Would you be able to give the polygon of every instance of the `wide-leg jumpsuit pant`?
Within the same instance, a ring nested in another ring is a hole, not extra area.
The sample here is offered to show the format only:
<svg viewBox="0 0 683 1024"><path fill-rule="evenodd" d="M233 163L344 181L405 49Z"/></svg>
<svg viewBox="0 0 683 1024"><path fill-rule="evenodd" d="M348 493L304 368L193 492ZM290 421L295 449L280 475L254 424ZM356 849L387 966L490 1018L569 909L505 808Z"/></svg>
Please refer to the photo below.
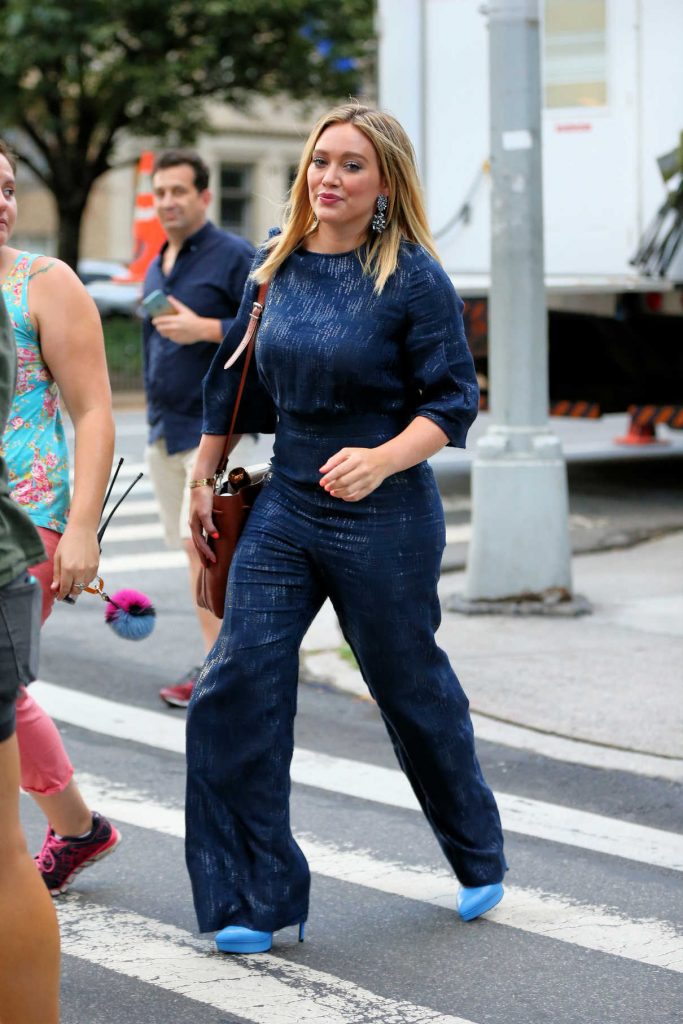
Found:
<svg viewBox="0 0 683 1024"><path fill-rule="evenodd" d="M300 643L326 597L330 596L343 631L381 713L399 761L448 860L462 885L475 886L500 882L505 872L502 832L495 800L484 780L476 757L467 699L445 653L436 644L434 634L440 622L437 583L445 537L442 505L430 467L425 463L388 478L374 493L356 504L335 499L318 486L295 486L276 474L257 499L231 567L223 628L194 690L188 716L187 857L200 931L216 930L233 923L270 932L307 919L310 881L309 867L290 830L289 801Z"/></svg>

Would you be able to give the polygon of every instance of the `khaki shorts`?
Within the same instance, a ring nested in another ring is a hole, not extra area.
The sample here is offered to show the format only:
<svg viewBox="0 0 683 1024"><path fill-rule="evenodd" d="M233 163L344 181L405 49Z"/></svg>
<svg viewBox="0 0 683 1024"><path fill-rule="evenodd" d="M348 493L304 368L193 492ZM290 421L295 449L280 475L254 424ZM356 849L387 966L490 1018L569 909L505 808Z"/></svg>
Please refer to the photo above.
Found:
<svg viewBox="0 0 683 1024"><path fill-rule="evenodd" d="M168 455L165 439L161 439L146 447L145 455L159 508L159 513L167 546L177 549L183 547L182 541L191 539L191 533L188 525L190 492L188 487L197 452L196 448Z"/></svg>

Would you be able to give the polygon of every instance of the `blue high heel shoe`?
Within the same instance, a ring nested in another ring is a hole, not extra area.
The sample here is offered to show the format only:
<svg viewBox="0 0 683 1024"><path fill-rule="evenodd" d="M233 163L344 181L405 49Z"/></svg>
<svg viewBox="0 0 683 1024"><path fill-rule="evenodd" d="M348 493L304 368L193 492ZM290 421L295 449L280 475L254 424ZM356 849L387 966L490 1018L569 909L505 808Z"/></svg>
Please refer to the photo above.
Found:
<svg viewBox="0 0 683 1024"><path fill-rule="evenodd" d="M227 926L216 934L215 940L217 948L222 952L231 953L252 953L269 951L272 946L273 932L259 931L240 926ZM300 922L299 927L299 943L304 941L305 922Z"/></svg>
<svg viewBox="0 0 683 1024"><path fill-rule="evenodd" d="M496 884L477 887L461 887L457 895L457 908L462 921L470 921L480 916L495 907L503 898L504 890L501 882Z"/></svg>

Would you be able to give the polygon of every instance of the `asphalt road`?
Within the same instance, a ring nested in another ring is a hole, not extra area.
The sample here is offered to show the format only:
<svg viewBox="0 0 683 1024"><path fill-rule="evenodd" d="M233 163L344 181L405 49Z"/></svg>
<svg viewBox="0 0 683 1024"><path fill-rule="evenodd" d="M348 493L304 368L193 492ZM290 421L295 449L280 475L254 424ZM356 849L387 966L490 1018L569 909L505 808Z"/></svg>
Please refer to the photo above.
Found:
<svg viewBox="0 0 683 1024"><path fill-rule="evenodd" d="M661 779L574 765L498 744L479 743L484 772L501 800L510 867L506 899L489 917L465 926L454 914L456 886L424 821L411 802L374 704L308 684L301 686L292 803L293 827L313 866L313 893L306 943L297 943L294 929L277 934L272 955L227 958L214 953L210 936L197 936L183 854L183 713L163 709L157 688L178 676L202 655L187 598L184 567L163 550L147 480L142 480L124 505L105 538L103 572L108 591L131 585L149 593L158 610L153 636L138 644L121 641L104 624L102 602L84 595L75 608L59 606L44 629L39 697L57 715L81 785L95 807L113 816L125 837L115 854L79 876L70 896L59 899L63 945L63 1024L221 1022L367 1024L672 1024L683 1019L683 843L681 787ZM571 464L570 483L574 547L635 542L643 533L683 526L680 460L662 459ZM450 475L445 497L452 541L448 551L454 565L462 558L469 515L467 474ZM119 445L129 471L141 458L143 438L139 413L120 415ZM32 848L40 846L44 824L27 797L22 809Z"/></svg>

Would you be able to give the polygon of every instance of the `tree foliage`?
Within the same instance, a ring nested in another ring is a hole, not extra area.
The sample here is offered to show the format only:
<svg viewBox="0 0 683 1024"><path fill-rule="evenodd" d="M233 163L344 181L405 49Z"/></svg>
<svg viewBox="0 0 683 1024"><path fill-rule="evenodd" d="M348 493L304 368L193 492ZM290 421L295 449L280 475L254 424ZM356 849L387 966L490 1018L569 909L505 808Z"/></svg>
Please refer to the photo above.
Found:
<svg viewBox="0 0 683 1024"><path fill-rule="evenodd" d="M372 57L373 0L203 0L23 0L5 0L0 14L0 132L12 131L12 140L21 157L54 194L60 217L60 255L73 263L77 255L78 228L89 193L96 179L111 167L115 144L122 132L187 142L207 128L206 101L213 98L244 106L254 94L340 100L358 92Z"/></svg>

